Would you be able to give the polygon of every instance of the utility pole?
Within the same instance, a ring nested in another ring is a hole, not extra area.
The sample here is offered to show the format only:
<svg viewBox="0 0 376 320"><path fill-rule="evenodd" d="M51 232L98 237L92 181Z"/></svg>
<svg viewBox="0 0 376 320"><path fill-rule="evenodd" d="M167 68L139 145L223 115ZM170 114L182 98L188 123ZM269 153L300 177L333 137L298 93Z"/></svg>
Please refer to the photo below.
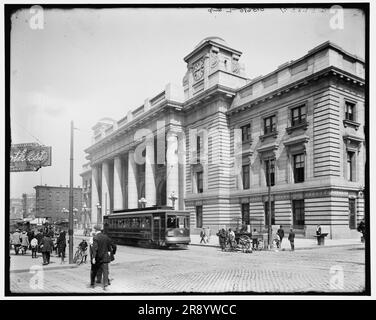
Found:
<svg viewBox="0 0 376 320"><path fill-rule="evenodd" d="M272 235L271 218L272 214L271 201L271 160L269 157L268 164L268 246L270 250L272 247Z"/></svg>
<svg viewBox="0 0 376 320"><path fill-rule="evenodd" d="M69 237L69 263L72 264L73 262L73 132L74 130L73 121L71 121L71 131L70 152L70 180L69 201L69 227L68 231Z"/></svg>

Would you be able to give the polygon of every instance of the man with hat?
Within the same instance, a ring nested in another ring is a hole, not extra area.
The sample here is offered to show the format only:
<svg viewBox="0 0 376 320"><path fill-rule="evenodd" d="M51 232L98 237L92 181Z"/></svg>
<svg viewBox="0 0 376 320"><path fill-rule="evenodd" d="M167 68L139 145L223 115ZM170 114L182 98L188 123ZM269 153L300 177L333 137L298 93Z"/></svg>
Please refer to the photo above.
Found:
<svg viewBox="0 0 376 320"><path fill-rule="evenodd" d="M93 238L93 244L90 249L92 266L91 273L91 282L90 284L92 288L94 285L94 281L96 276L101 274L103 277L103 289L106 290L106 288L109 284L109 278L108 280L109 270L109 264L111 260L112 242L110 238L102 232L102 226L97 225L93 228L98 232Z"/></svg>

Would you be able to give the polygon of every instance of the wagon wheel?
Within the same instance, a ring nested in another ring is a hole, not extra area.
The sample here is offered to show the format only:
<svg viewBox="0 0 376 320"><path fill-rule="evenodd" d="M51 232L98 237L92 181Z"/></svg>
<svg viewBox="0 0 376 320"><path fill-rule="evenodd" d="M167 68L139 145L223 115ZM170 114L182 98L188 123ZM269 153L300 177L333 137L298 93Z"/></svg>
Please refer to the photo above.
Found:
<svg viewBox="0 0 376 320"><path fill-rule="evenodd" d="M250 249L251 245L251 240L248 236L244 235L242 236L241 236L239 240L239 244L240 244L243 251L246 251Z"/></svg>

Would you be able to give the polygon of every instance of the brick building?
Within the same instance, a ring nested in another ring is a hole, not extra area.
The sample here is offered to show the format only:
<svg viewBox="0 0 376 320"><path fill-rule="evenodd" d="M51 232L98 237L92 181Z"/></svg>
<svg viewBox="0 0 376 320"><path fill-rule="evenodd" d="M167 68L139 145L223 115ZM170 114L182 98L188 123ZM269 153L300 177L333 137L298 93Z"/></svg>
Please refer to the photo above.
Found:
<svg viewBox="0 0 376 320"><path fill-rule="evenodd" d="M69 199L69 187L63 187L49 186L45 185L43 186L39 185L34 187L36 192L36 218L47 218L51 222L55 222L61 220L68 219ZM80 214L82 211L82 190L79 186L73 189L73 198L74 218L76 223L78 223L80 219Z"/></svg>
<svg viewBox="0 0 376 320"><path fill-rule="evenodd" d="M366 145L364 130L365 118L365 76L364 61L330 42L319 45L300 58L282 65L267 75L253 79L247 78L239 61L242 53L232 48L222 38L210 37L201 41L184 59L188 67L181 86L167 85L163 91L117 121L105 118L93 127L93 144L85 150L90 164L90 171L85 170L85 176L91 175L91 218L93 223L102 221L103 214L110 214L114 209L137 208L139 198L146 197L147 205L170 204L169 196L173 191L178 197L176 208L191 211L191 228L194 233L204 226L215 230L236 225L239 221L252 227L265 227L268 214L271 210L273 225L293 226L301 234L310 237L319 223L334 238L358 236L356 225L364 216L364 200ZM268 204L268 180L270 171L271 209Z"/></svg>

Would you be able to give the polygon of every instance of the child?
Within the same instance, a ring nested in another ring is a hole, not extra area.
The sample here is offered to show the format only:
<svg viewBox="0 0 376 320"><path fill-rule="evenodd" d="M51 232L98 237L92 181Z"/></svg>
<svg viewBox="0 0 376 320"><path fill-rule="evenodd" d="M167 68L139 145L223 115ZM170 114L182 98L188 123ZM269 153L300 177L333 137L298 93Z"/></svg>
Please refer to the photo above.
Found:
<svg viewBox="0 0 376 320"><path fill-rule="evenodd" d="M31 247L32 254L32 258L37 258L38 241L36 237L34 235L30 243Z"/></svg>

